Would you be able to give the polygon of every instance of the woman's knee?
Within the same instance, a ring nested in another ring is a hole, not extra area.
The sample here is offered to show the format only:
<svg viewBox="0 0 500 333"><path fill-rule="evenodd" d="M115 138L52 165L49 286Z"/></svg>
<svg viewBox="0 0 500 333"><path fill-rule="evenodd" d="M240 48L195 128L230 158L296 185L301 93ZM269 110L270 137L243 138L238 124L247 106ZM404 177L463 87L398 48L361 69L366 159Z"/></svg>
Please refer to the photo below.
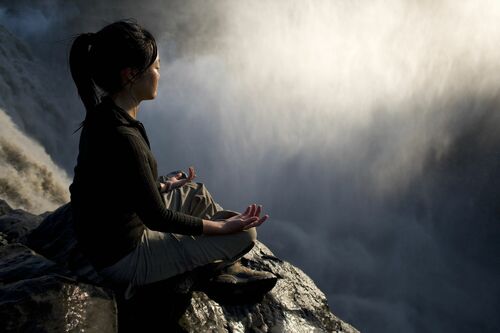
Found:
<svg viewBox="0 0 500 333"><path fill-rule="evenodd" d="M255 243L257 239L257 231L255 227L253 227L243 231L245 234L245 239L247 243Z"/></svg>
<svg viewBox="0 0 500 333"><path fill-rule="evenodd" d="M216 203L211 194L206 188L206 186L202 183L191 181L179 188L174 190L179 194L175 197L180 197L180 206L182 207L181 212L191 215L206 219L208 219L219 210L221 210L220 205Z"/></svg>
<svg viewBox="0 0 500 333"><path fill-rule="evenodd" d="M237 233L228 236L232 238L232 243L233 251L237 251L241 255L247 252L253 247L256 242L257 236L256 228L255 227L247 229Z"/></svg>
<svg viewBox="0 0 500 333"><path fill-rule="evenodd" d="M232 250L235 251L232 256L228 257L228 261L232 262L237 260L243 256L250 251L254 246L256 241L257 233L255 227L245 230L233 235L237 236L235 239L236 243L232 244L237 246Z"/></svg>

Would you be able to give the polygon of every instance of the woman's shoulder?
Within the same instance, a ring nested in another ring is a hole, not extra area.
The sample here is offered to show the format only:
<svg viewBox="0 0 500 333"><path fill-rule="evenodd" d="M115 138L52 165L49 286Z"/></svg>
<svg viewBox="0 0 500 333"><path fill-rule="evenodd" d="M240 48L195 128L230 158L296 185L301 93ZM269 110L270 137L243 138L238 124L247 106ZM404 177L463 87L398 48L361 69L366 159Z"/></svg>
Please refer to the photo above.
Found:
<svg viewBox="0 0 500 333"><path fill-rule="evenodd" d="M119 141L135 141L140 140L141 135L136 128L119 123L101 116L101 117L91 119L86 123L82 132L82 137L88 138L92 140L96 140L102 144L105 142L109 143Z"/></svg>
<svg viewBox="0 0 500 333"><path fill-rule="evenodd" d="M102 128L108 131L123 135L140 135L136 125L133 123L122 114L122 112L111 107L105 103L101 103L91 110L88 116L88 123L95 126Z"/></svg>
<svg viewBox="0 0 500 333"><path fill-rule="evenodd" d="M141 135L137 129L133 127L125 126L118 126L114 128L114 133L115 131L116 135L125 140L137 140L141 139Z"/></svg>
<svg viewBox="0 0 500 333"><path fill-rule="evenodd" d="M138 145L144 148L144 140L141 135L137 128L126 126L118 126L114 128L114 131L119 141L129 145L131 144L136 145Z"/></svg>

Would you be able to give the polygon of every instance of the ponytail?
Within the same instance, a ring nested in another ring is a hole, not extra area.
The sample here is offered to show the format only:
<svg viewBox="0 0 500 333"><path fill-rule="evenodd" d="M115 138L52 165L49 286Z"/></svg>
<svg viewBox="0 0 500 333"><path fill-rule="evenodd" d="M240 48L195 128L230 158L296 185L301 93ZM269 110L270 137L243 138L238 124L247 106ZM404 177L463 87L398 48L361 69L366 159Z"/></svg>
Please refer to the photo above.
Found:
<svg viewBox="0 0 500 333"><path fill-rule="evenodd" d="M87 116L90 111L98 102L98 98L95 85L92 78L92 63L89 50L95 37L95 33L85 33L77 36L74 40L70 51L69 62L71 74L76 85L80 97L85 107ZM74 133L84 126L87 119L85 116L85 120L81 122L80 127L73 132Z"/></svg>

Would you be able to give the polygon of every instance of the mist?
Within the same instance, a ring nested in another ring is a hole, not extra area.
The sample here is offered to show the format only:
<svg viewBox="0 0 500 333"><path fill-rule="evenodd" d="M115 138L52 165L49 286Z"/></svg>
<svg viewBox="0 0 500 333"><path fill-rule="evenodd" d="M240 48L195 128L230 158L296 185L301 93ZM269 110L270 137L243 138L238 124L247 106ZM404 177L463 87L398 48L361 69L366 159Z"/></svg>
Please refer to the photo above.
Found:
<svg viewBox="0 0 500 333"><path fill-rule="evenodd" d="M2 130L0 134L0 188L1 198L16 208L27 210L35 214L40 214L47 211L52 211L70 200L67 191L70 181L65 171L57 166L39 143L31 139L21 132L8 116L0 108L0 126Z"/></svg>
<svg viewBox="0 0 500 333"><path fill-rule="evenodd" d="M499 180L499 141L500 5L493 1L328 1L144 1L139 8L131 1L78 1L69 3L53 0L41 5L31 1L0 2L0 23L35 50L41 65L63 82L58 96L67 103L65 121L72 130L84 115L66 64L71 34L97 30L119 18L134 17L157 37L162 65L159 93L154 101L143 102L138 117L146 126L161 174L194 165L198 176L224 208L240 210L252 202L261 203L271 217L259 230L259 237L275 254L303 269L327 295L332 312L364 332L433 332L464 331L497 332L500 328L497 310L500 305ZM78 136L55 131L44 134L73 148L64 159L54 156L62 152L48 149L50 156L59 162L70 176L76 159Z"/></svg>

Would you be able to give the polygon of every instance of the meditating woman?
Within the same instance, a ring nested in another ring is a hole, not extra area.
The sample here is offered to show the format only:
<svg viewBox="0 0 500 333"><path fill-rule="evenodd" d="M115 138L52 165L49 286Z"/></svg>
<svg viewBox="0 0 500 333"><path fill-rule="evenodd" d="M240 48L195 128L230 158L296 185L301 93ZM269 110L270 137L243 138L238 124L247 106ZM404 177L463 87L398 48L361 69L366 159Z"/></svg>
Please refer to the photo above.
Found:
<svg viewBox="0 0 500 333"><path fill-rule="evenodd" d="M194 182L194 169L189 167L189 174L178 173L159 182L156 160L150 149L150 144L144 125L137 119L140 101L154 99L157 95L158 84L160 77L160 61L155 40L152 35L133 20L123 20L107 25L96 33L83 33L75 38L71 47L69 60L71 73L86 111L86 116L82 123L78 157L70 190L76 235L82 250L99 274L116 285L125 287L128 297L132 296L134 288L164 280L206 265L217 267L215 281L232 284L262 284L271 289L277 279L272 273L249 270L236 261L251 249L256 239L256 228L267 219L268 215L260 216L262 207L255 204L249 205L244 213L225 211L215 202L203 184Z"/></svg>

